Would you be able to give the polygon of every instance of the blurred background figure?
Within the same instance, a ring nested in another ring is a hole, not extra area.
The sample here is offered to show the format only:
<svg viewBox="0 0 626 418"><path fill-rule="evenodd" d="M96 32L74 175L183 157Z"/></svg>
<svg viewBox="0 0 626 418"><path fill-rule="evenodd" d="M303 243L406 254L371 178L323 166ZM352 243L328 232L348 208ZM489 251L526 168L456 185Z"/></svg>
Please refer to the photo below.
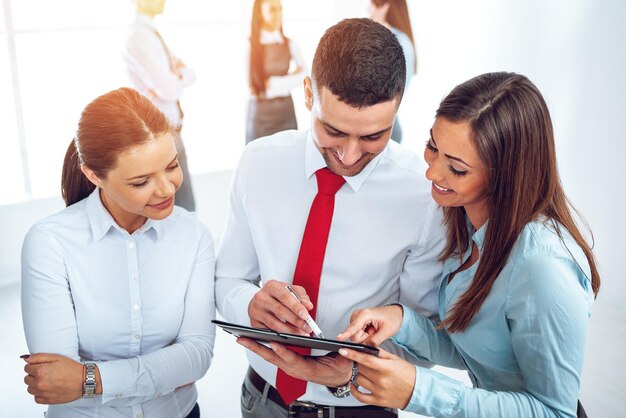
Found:
<svg viewBox="0 0 626 418"><path fill-rule="evenodd" d="M248 108L246 131L246 144L259 137L267 136L280 131L291 129L297 129L297 124L291 92L293 88L302 86L303 79L307 72L306 64L299 47L293 40L284 36L282 25L283 21L281 0L255 0L252 13L250 39L250 50L248 58L249 80L251 95Z"/></svg>
<svg viewBox="0 0 626 418"><path fill-rule="evenodd" d="M406 0L371 0L370 5L370 18L377 22L382 24L389 28L396 36L404 51L407 69L406 70L406 76L405 93L413 74L417 73L417 58L413 33L409 16L409 12ZM399 143L402 141L402 129L397 116L392 133L392 139Z"/></svg>
<svg viewBox="0 0 626 418"><path fill-rule="evenodd" d="M195 204L185 149L181 136L183 113L180 102L184 89L195 81L195 73L173 54L156 28L153 17L163 12L165 0L134 0L136 11L136 17L131 27L123 53L131 83L139 91L150 99L166 116L172 125L175 137L179 159L185 181L176 194L176 204L190 211L195 211Z"/></svg>

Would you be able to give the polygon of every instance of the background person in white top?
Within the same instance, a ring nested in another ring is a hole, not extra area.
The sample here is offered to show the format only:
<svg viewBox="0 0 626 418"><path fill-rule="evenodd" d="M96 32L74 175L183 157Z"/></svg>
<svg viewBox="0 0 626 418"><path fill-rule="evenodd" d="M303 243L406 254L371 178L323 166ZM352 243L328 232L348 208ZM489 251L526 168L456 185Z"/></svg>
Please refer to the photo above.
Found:
<svg viewBox="0 0 626 418"><path fill-rule="evenodd" d="M190 211L195 211L195 202L189 173L187 165L187 158L181 135L183 114L180 102L184 89L195 82L195 74L187 65L171 51L159 33L154 23L154 17L163 12L165 0L135 0L136 12L136 17L130 29L123 52L128 74L133 87L146 96L165 114L173 127L179 156L179 160L185 181L177 193L176 203Z"/></svg>
<svg viewBox="0 0 626 418"><path fill-rule="evenodd" d="M22 252L22 305L25 335L31 355L25 358L26 383L36 402L50 405L46 416L50 418L101 417L190 418L199 417L195 382L205 374L212 360L215 330L209 320L215 317L214 296L214 250L211 236L195 215L175 205L175 192L183 181L171 128L163 114L146 98L129 87L110 92L92 101L83 111L76 136L69 146L63 166L62 194L69 207L33 225L25 239Z"/></svg>
<svg viewBox="0 0 626 418"><path fill-rule="evenodd" d="M416 155L389 140L396 111L402 97L405 79L404 55L396 37L385 27L368 19L347 19L328 29L320 41L314 59L311 78L306 77L304 85L305 103L311 114L311 129L306 131L287 131L254 141L247 146L236 171L232 186L229 216L218 254L216 272L216 299L218 310L228 321L294 333L311 332L302 318L312 307L301 287L295 287L305 301L300 304L284 287L291 283L311 202L318 191L314 172L326 166L347 181L337 193L320 283L316 321L328 338L333 338L349 323L350 313L357 307L401 301L428 315L435 313L437 288L442 268L437 259L445 243L440 212L430 197L430 186L424 178L422 165ZM336 405L350 410L334 411L356 416L385 416L391 412L364 407L352 397L338 399L325 387L345 385L350 378L352 363L331 355L316 361L302 357L294 366L277 362L287 373L311 382L299 399L319 405ZM288 416L275 389L277 366L248 351L251 366L242 388L242 413L244 417ZM273 352L248 340L240 341L273 362Z"/></svg>
<svg viewBox="0 0 626 418"><path fill-rule="evenodd" d="M291 90L302 85L302 81L307 71L304 59L297 43L292 39L285 36L283 32L282 4L280 0L255 0L252 13L248 60L248 72L251 95L248 107L246 130L246 143L260 137L267 136L277 132L289 129L297 129L297 124Z"/></svg>

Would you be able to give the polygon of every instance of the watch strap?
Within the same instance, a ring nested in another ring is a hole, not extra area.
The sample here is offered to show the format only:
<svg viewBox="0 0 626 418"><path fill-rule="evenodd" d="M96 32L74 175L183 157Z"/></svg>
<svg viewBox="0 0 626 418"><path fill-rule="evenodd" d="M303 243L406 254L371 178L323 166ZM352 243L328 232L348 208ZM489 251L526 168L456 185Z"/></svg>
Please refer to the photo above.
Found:
<svg viewBox="0 0 626 418"><path fill-rule="evenodd" d="M83 397L84 398L92 398L95 396L97 383L96 380L96 375L95 371L96 367L95 363L89 362L83 364L84 370Z"/></svg>
<svg viewBox="0 0 626 418"><path fill-rule="evenodd" d="M358 388L359 386L356 381L358 373L358 363L353 362L352 373L349 381L344 385L337 387L326 387L332 395L338 398L344 398L350 396L351 392L351 389L349 385L351 383Z"/></svg>

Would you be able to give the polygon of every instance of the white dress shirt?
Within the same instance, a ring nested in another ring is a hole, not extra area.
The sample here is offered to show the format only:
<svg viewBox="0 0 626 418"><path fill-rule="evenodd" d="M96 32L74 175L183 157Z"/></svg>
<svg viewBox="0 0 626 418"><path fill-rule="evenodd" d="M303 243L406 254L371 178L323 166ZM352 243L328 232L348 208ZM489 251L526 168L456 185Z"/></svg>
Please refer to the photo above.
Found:
<svg viewBox="0 0 626 418"><path fill-rule="evenodd" d="M280 97L285 97L290 96L292 89L303 86L303 79L308 73L308 68L298 44L291 38L289 40L289 49L292 61L295 67L294 71L286 75L280 76L272 76L268 77L268 81L265 93L265 98L270 99ZM279 30L271 31L260 30L260 43L263 45L278 43L284 43L285 41ZM247 74L249 74L250 68L250 47L248 42L246 50L246 62Z"/></svg>
<svg viewBox="0 0 626 418"><path fill-rule="evenodd" d="M430 185L424 177L423 168L417 156L390 140L386 149L355 176L346 178L346 183L336 194L334 211L320 283L316 321L328 338L333 338L348 325L350 316L355 309L382 305L394 301L400 301L427 315L435 314L437 307L436 294L442 271L438 258L445 240L440 212L430 195ZM232 186L228 219L218 253L216 272L216 298L218 310L229 321L249 326L248 305L261 284L270 278L291 283L311 203L318 189L314 172L326 166L308 131L285 131L250 143L246 148L236 171ZM341 399L333 397L324 386L308 383L306 393L299 399L326 405L359 405L353 397ZM275 386L276 367L248 351L248 357L252 367L266 380Z"/></svg>
<svg viewBox="0 0 626 418"><path fill-rule="evenodd" d="M185 88L195 82L195 74L190 68L186 66L173 70L172 65L178 59L170 49L163 42L159 36L152 18L138 13L135 20L130 29L123 52L123 56L127 66L127 71L133 87L146 96L167 116L173 126L179 126L182 122L180 110L178 103Z"/></svg>
<svg viewBox="0 0 626 418"><path fill-rule="evenodd" d="M49 407L46 418L101 417L185 417L195 404L197 396L195 385L184 386L201 378L207 371L212 359L215 329L210 321L215 317L214 296L214 250L210 233L193 214L179 207L166 219L159 221L149 220L132 234L119 227L102 204L97 188L89 197L35 224L26 235L22 251L22 308L26 339L31 353L56 353L81 361L94 361L100 369L103 393L92 399L79 399L73 402Z"/></svg>

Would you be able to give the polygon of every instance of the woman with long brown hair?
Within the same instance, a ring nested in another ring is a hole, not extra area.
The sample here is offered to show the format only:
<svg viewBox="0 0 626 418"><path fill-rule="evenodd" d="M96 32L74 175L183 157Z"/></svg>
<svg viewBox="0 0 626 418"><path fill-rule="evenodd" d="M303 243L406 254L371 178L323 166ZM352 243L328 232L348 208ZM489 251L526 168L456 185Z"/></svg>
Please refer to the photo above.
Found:
<svg viewBox="0 0 626 418"><path fill-rule="evenodd" d="M129 88L122 88L97 97L83 110L75 137L67 150L62 172L62 194L67 206L64 210L38 222L29 231L22 247L22 309L25 333L31 355L25 355L26 383L36 402L50 405L46 416L50 418L142 416L149 417L199 417L195 382L205 374L212 360L215 331L210 321L215 315L213 288L215 260L211 235L194 214L174 205L175 195L183 180L172 129L166 118L146 97Z"/></svg>
<svg viewBox="0 0 626 418"><path fill-rule="evenodd" d="M302 86L303 80L307 70L305 61L296 42L284 35L283 30L283 24L282 5L280 0L254 0L251 24L249 62L249 83L251 95L249 102L246 129L246 143L263 136L267 136L280 131L291 129L297 129L297 122L291 92L293 88Z"/></svg>
<svg viewBox="0 0 626 418"><path fill-rule="evenodd" d="M350 326L338 337L377 345L390 337L419 358L444 366L467 370L474 385L470 388L433 370L414 366L382 350L379 359L349 350L340 353L358 363L359 376L355 380L372 394L365 394L352 385L352 394L361 402L404 409L429 416L452 417L567 417L586 416L578 401L588 318L592 302L600 287L600 279L591 249L576 225L558 175L552 122L541 92L526 77L512 73L489 73L474 78L456 87L440 104L425 150L425 159L429 167L425 176L432 181L432 197L443 208L448 232L447 248L443 251L444 273L439 292L439 320L434 321L398 304L353 312Z"/></svg>
<svg viewBox="0 0 626 418"><path fill-rule="evenodd" d="M405 90L409 86L412 76L417 73L417 57L413 32L406 0L371 0L369 12L370 18L390 29L396 36L404 52L406 68L406 73ZM396 117L392 134L392 139L399 143L402 141L402 128L398 118Z"/></svg>

